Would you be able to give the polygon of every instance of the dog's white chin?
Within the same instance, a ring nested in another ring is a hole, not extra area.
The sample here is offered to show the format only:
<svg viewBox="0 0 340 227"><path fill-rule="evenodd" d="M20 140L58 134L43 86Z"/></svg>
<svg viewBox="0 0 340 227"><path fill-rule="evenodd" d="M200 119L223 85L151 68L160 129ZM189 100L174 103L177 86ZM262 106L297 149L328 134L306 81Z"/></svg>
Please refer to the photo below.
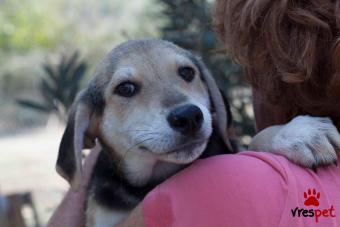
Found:
<svg viewBox="0 0 340 227"><path fill-rule="evenodd" d="M198 158L203 152L207 146L207 142L203 140L203 142L196 143L186 149L181 150L177 150L170 152L158 155L158 159L162 161L178 164L187 164L192 162Z"/></svg>

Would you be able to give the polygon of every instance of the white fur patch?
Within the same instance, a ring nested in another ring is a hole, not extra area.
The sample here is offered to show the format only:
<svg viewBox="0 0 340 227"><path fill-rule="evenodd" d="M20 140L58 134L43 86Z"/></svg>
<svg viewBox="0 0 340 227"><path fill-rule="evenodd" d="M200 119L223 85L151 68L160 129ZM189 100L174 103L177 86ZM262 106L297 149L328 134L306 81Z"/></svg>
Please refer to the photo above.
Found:
<svg viewBox="0 0 340 227"><path fill-rule="evenodd" d="M306 116L298 116L286 125L269 127L257 134L254 138L250 146L249 145L250 150L254 150L267 151L279 154L300 165L307 167L313 167L330 164L337 160L337 156L336 151L340 151L340 134L329 118L325 118Z"/></svg>
<svg viewBox="0 0 340 227"><path fill-rule="evenodd" d="M98 208L96 211L94 218L95 222L95 223L94 227L112 227L116 225L123 220L123 218L127 216L129 214L126 212L121 212L103 209L104 208Z"/></svg>
<svg viewBox="0 0 340 227"><path fill-rule="evenodd" d="M90 197L88 201L88 205L86 214L87 218L86 227L114 227L126 217L127 217L130 212L119 211L113 210L109 210L100 206L94 201L92 197Z"/></svg>

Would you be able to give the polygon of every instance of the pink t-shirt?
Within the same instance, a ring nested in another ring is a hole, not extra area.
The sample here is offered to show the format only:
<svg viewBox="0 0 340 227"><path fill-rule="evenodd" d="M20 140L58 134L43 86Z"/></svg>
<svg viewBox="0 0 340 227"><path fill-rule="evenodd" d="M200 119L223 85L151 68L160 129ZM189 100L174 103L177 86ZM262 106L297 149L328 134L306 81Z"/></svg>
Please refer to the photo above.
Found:
<svg viewBox="0 0 340 227"><path fill-rule="evenodd" d="M279 226L283 227L316 226L340 226L340 167L331 166L318 169L317 173L293 164L283 157L268 153L260 152L244 152L234 155L221 155L197 161L192 165L160 185L147 195L143 202L143 214L146 227L225 227L230 226L241 227L256 226L267 227Z"/></svg>

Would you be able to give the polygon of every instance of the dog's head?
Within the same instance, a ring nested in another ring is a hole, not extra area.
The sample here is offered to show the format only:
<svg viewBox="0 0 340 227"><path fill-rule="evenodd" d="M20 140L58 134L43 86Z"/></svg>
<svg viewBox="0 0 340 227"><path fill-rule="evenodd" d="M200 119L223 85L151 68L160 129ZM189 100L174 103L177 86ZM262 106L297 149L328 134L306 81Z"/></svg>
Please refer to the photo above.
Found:
<svg viewBox="0 0 340 227"><path fill-rule="evenodd" d="M206 147L213 130L213 120L218 134L230 148L227 135L227 112L221 95L213 79L204 64L190 53L169 42L153 39L144 39L126 42L113 49L104 59L98 67L92 80L87 88L79 94L70 112L67 126L61 142L57 164L57 171L76 188L79 184L81 176L81 152L83 148L92 148L97 138L102 146L108 149L113 158L121 160L135 159L139 162L161 162L181 164L187 164L198 158Z"/></svg>

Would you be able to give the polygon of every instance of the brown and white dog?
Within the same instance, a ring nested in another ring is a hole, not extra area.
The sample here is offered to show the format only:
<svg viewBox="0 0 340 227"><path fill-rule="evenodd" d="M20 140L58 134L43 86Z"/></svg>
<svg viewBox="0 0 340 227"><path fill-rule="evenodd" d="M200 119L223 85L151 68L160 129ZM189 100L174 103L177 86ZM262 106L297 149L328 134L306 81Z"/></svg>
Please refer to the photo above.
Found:
<svg viewBox="0 0 340 227"><path fill-rule="evenodd" d="M191 53L169 42L156 39L143 39L125 42L113 49L104 59L97 68L94 77L86 89L79 94L70 112L67 126L60 145L57 167L58 173L70 182L72 189L78 189L82 173L82 149L93 147L97 141L102 148L93 172L88 191L87 208L87 226L114 226L136 206L153 187L199 158L225 153L237 152L236 146L228 137L228 130L231 120L231 116L228 103L224 102L215 82L205 65ZM314 118L306 116L297 118L285 126L273 126L256 136L251 147L258 150L267 150L282 154L302 165L310 167L315 165L332 163L336 158L333 144L340 146L340 137L331 122L325 118ZM301 127L308 127L308 133L302 129L296 132L299 136L291 139L288 132L298 130ZM314 144L315 138L319 141L317 145Z"/></svg>

